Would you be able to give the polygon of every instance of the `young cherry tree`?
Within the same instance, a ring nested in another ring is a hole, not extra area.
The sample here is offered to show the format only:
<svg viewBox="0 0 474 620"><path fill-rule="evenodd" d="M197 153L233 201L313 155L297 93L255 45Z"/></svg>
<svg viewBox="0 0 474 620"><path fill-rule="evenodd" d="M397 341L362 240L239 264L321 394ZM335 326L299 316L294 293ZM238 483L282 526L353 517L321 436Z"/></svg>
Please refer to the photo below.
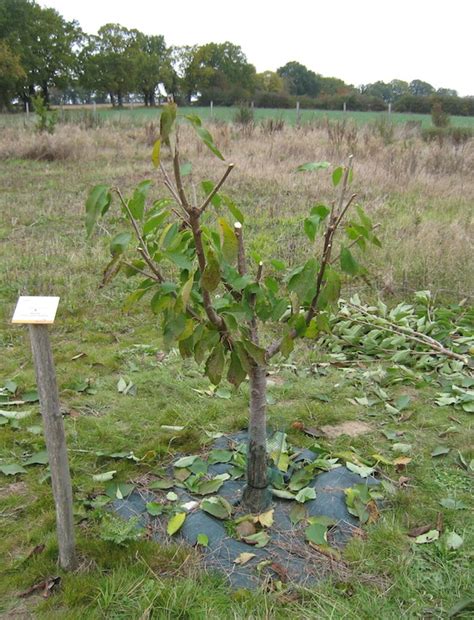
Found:
<svg viewBox="0 0 474 620"><path fill-rule="evenodd" d="M244 216L229 197L220 192L234 166L229 162L216 184L207 180L202 181L199 190L188 180L189 164L181 164L176 104L168 104L163 110L160 121L160 138L153 147L152 159L154 166L159 169L168 197L156 200L148 207L146 203L151 181L140 182L130 197L124 197L119 188L99 185L92 189L86 203L86 226L89 237L99 218L105 216L115 196L128 229L116 235L110 242L111 260L104 272L104 284L121 271L139 281L125 302L126 309L145 295L150 297L152 311L160 316L164 342L167 346L177 345L183 358L193 357L214 385L219 384L224 377L237 388L248 376L250 387L250 412L246 486L242 498L243 503L250 512L262 512L271 501L268 479L268 460L266 446L266 372L271 359L276 355L289 356L298 337L316 338L320 332L328 331L328 312L339 296L342 275L357 276L364 273L351 252L352 245L364 250L368 242L378 244L370 218L356 205L357 219L347 219L347 213L356 196L347 192L352 176L351 157L347 166L336 168L331 175L338 197L330 205L318 204L312 207L303 225L311 247L321 240L321 248L305 262L288 272L280 259L250 261L245 249ZM193 126L199 137L217 158L226 161L198 117L191 115L182 118ZM302 164L298 170L303 172L328 167L328 162ZM335 246L335 238L339 231L344 239ZM160 156L164 147L169 150L166 160ZM267 341L268 333L279 334L274 340ZM235 223L223 215L228 211Z"/></svg>

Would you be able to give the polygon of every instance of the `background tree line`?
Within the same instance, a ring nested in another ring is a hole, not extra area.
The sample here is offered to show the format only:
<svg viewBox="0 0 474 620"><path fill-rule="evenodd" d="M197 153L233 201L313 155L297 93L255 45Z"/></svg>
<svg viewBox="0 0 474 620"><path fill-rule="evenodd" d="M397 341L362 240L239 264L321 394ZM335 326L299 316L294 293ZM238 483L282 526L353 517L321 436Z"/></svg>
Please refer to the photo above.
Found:
<svg viewBox="0 0 474 620"><path fill-rule="evenodd" d="M356 88L335 77L325 77L292 60L274 71L258 73L239 46L230 42L178 47L167 45L162 35L146 35L138 30L111 23L103 25L95 36L84 33L77 21L67 21L54 9L42 7L32 0L0 0L0 107L9 109L16 102L27 104L35 94L40 94L47 104L107 102L120 107L126 100L154 106L160 97L171 95L182 104L198 103L204 105L212 101L217 105L229 105L253 102L258 107L292 108L298 100L303 108L341 109L344 103L349 110L384 110L390 102L396 111L429 112L436 98L450 114L474 115L474 97L459 98L455 90L444 88L436 90L428 83L418 79L408 83L401 80L379 81Z"/></svg>

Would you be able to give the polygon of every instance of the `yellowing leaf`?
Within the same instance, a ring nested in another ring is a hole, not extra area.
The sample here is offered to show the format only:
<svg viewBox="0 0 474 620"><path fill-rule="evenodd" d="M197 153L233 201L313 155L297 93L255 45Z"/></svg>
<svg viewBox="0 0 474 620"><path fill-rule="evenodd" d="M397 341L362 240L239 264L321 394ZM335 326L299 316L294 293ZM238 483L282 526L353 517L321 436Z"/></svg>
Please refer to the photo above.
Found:
<svg viewBox="0 0 474 620"><path fill-rule="evenodd" d="M270 509L272 510L269 510L264 513L258 515L257 518L258 522L264 527L271 527L273 523L273 517L274 509Z"/></svg>
<svg viewBox="0 0 474 620"><path fill-rule="evenodd" d="M244 552L237 556L237 557L234 561L235 564L243 565L250 561L250 560L256 556L256 554L252 553Z"/></svg>
<svg viewBox="0 0 474 620"><path fill-rule="evenodd" d="M176 533L180 529L184 522L186 518L186 513L178 513L169 519L167 526L167 532L170 536Z"/></svg>
<svg viewBox="0 0 474 620"><path fill-rule="evenodd" d="M224 258L228 263L232 264L236 261L238 249L238 243L237 238L233 229L224 217L220 217L218 220L220 232L222 251Z"/></svg>

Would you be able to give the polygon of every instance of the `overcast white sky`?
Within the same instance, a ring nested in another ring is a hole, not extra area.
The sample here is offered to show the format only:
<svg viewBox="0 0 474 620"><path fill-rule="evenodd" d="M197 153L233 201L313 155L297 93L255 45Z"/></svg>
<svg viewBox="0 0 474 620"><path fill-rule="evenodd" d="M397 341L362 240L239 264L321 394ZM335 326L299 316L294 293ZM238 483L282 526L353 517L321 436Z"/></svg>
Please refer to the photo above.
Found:
<svg viewBox="0 0 474 620"><path fill-rule="evenodd" d="M422 79L437 87L455 88L461 96L474 95L474 0L324 0L233 0L178 0L172 1L140 0L48 0L39 2L43 6L53 7L69 20L76 19L85 31L92 34L103 24L113 22L151 34L163 34L168 45L178 45L230 41L241 46L248 59L259 71L274 70L291 60L297 60L321 75L338 77L353 85L397 78L405 80Z"/></svg>

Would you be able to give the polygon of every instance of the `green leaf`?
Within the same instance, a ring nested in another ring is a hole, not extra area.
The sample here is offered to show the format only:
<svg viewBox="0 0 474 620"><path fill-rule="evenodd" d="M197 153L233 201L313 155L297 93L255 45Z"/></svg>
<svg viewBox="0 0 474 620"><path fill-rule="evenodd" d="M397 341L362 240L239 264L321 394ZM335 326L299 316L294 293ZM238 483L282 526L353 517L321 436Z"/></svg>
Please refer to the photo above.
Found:
<svg viewBox="0 0 474 620"><path fill-rule="evenodd" d="M319 523L313 523L305 529L305 536L308 541L313 543L317 545L327 545L327 526L323 524Z"/></svg>
<svg viewBox="0 0 474 620"><path fill-rule="evenodd" d="M468 506L461 500L457 500L453 498L447 497L449 498L444 498L439 501L440 505L448 509L456 510L467 509Z"/></svg>
<svg viewBox="0 0 474 620"><path fill-rule="evenodd" d="M221 342L218 342L213 349L211 353L206 362L205 369L205 373L214 385L218 385L222 378L223 368L224 370L225 357L224 348Z"/></svg>
<svg viewBox="0 0 474 620"><path fill-rule="evenodd" d="M154 215L147 220L143 227L143 235L146 236L161 226L169 215L170 215L170 211L165 209Z"/></svg>
<svg viewBox="0 0 474 620"><path fill-rule="evenodd" d="M95 481L100 482L104 482L112 480L117 472L117 470L113 470L99 474L93 475L92 478Z"/></svg>
<svg viewBox="0 0 474 620"><path fill-rule="evenodd" d="M298 492L296 496L296 501L300 503L304 503L307 501L312 500L316 498L316 492L314 488L312 487L305 487Z"/></svg>
<svg viewBox="0 0 474 620"><path fill-rule="evenodd" d="M49 460L48 458L48 454L46 450L43 450L32 455L23 463L25 466L38 464L43 465L48 464Z"/></svg>
<svg viewBox="0 0 474 620"><path fill-rule="evenodd" d="M262 548L267 545L270 540L270 536L267 532L262 530L262 531L256 533L242 538L245 543L253 545L258 548Z"/></svg>
<svg viewBox="0 0 474 620"><path fill-rule="evenodd" d="M269 261L271 262L270 263L276 270L281 271L285 269L285 263L282 261L277 259L273 259Z"/></svg>
<svg viewBox="0 0 474 620"><path fill-rule="evenodd" d="M147 512L152 516L156 516L160 515L164 512L164 508L165 508L163 504L156 502L148 502L146 505Z"/></svg>
<svg viewBox="0 0 474 620"><path fill-rule="evenodd" d="M291 276L288 283L288 289L296 293L296 294L301 305L306 301L310 301L314 295L319 267L318 262L315 258L311 258L305 263L303 267Z"/></svg>
<svg viewBox="0 0 474 620"><path fill-rule="evenodd" d="M211 480L203 480L191 490L198 495L210 495L217 492L221 487L224 483L224 480L215 478Z"/></svg>
<svg viewBox="0 0 474 620"><path fill-rule="evenodd" d="M224 161L224 157L215 144L212 136L209 131L202 126L200 119L193 115L189 115L185 117L190 121L195 130L197 134L206 146L220 159Z"/></svg>
<svg viewBox="0 0 474 620"><path fill-rule="evenodd" d="M139 220L143 219L146 198L150 188L151 188L152 184L151 180L144 180L138 184L134 191L132 198L128 202L128 208L134 219Z"/></svg>
<svg viewBox="0 0 474 620"><path fill-rule="evenodd" d="M210 195L214 189L215 185L213 181L209 180L205 180L201 182L201 186L206 196ZM221 205L223 199L218 192L211 198L211 204L218 209Z"/></svg>
<svg viewBox="0 0 474 620"><path fill-rule="evenodd" d="M209 464L224 463L228 463L232 459L233 453L232 451L223 449L213 449L209 454L208 460Z"/></svg>
<svg viewBox="0 0 474 620"><path fill-rule="evenodd" d="M160 165L161 144L161 140L159 138L154 144L152 152L152 162L155 168L158 168Z"/></svg>
<svg viewBox="0 0 474 620"><path fill-rule="evenodd" d="M167 534L170 536L174 535L182 526L186 518L186 512L182 512L176 514L169 519L167 526Z"/></svg>
<svg viewBox="0 0 474 620"><path fill-rule="evenodd" d="M98 218L106 213L110 206L112 198L109 187L105 185L97 185L92 188L86 201L86 218L85 222L87 234L87 237L90 237L96 224Z"/></svg>
<svg viewBox="0 0 474 620"><path fill-rule="evenodd" d="M330 164L329 162L325 161L321 161L319 162L310 162L302 164L297 167L295 171L298 172L309 172L317 170L325 169L329 168Z"/></svg>
<svg viewBox="0 0 474 620"><path fill-rule="evenodd" d="M209 249L207 253L207 261L206 266L202 274L201 279L201 285L206 291L211 292L215 290L218 286L220 282L221 275L219 262L217 257L213 250Z"/></svg>
<svg viewBox="0 0 474 620"><path fill-rule="evenodd" d="M224 498L220 496L212 496L214 497L207 498L202 501L200 506L203 511L208 513L217 518L222 519L227 519L231 516L232 512L232 507L228 501Z"/></svg>
<svg viewBox="0 0 474 620"><path fill-rule="evenodd" d="M170 103L164 106L160 118L160 139L165 145L170 146L170 136L174 129L176 119L177 109L177 105L174 103Z"/></svg>
<svg viewBox="0 0 474 620"><path fill-rule="evenodd" d="M194 461L199 457L196 455L193 455L189 456L183 457L179 459L174 463L173 464L174 467L179 468L184 468L188 467L194 463Z"/></svg>
<svg viewBox="0 0 474 620"><path fill-rule="evenodd" d="M113 257L124 253L127 249L129 244L132 239L132 234L128 232L123 232L118 234L111 240L110 245L110 251Z"/></svg>
<svg viewBox="0 0 474 620"><path fill-rule="evenodd" d="M346 468L353 472L357 474L363 478L366 478L374 473L375 469L373 467L369 467L365 465L357 465L351 462L346 462Z"/></svg>
<svg viewBox="0 0 474 620"><path fill-rule="evenodd" d="M437 446L431 453L431 457L436 457L448 454L450 451L449 447L443 446Z"/></svg>
<svg viewBox="0 0 474 620"><path fill-rule="evenodd" d="M222 251L224 258L229 264L233 264L236 260L238 251L238 243L236 235L233 229L224 217L219 217L218 222L220 231Z"/></svg>
<svg viewBox="0 0 474 620"><path fill-rule="evenodd" d="M335 188L340 182L342 178L343 174L343 169L342 167L338 167L333 171L332 176L332 181Z"/></svg>
<svg viewBox="0 0 474 620"><path fill-rule="evenodd" d="M222 197L223 202L237 222L243 225L245 220L243 213L240 210L230 198L224 195Z"/></svg>
<svg viewBox="0 0 474 620"><path fill-rule="evenodd" d="M232 350L230 357L230 363L227 375L227 380L233 385L237 388L246 378L247 374L243 367L239 356L235 350Z"/></svg>
<svg viewBox="0 0 474 620"><path fill-rule="evenodd" d="M266 363L265 350L249 340L242 340L241 343L247 353L254 361L258 365L263 367Z"/></svg>
<svg viewBox="0 0 474 620"><path fill-rule="evenodd" d="M200 545L204 547L208 547L209 541L209 539L207 535L202 533L199 533L196 540L198 545Z"/></svg>
<svg viewBox="0 0 474 620"><path fill-rule="evenodd" d="M156 480L150 484L148 486L149 489L152 489L167 490L173 487L175 484L174 480L169 478L164 478L166 479L162 479Z"/></svg>
<svg viewBox="0 0 474 620"><path fill-rule="evenodd" d="M25 468L18 464L8 464L4 465L0 465L0 472L1 472L5 475L14 475L27 473L27 470Z"/></svg>
<svg viewBox="0 0 474 620"><path fill-rule="evenodd" d="M353 257L353 256L349 249L343 246L341 249L340 257L340 261L341 269L346 273L352 276L358 275L359 271L359 266Z"/></svg>
<svg viewBox="0 0 474 620"><path fill-rule="evenodd" d="M296 500L296 496L290 492L286 490L277 489L271 488L271 491L273 495L282 499L292 500Z"/></svg>
<svg viewBox="0 0 474 620"><path fill-rule="evenodd" d="M289 517L294 527L301 521L306 518L307 514L306 509L303 504L299 503L294 503L289 513Z"/></svg>
<svg viewBox="0 0 474 620"><path fill-rule="evenodd" d="M123 499L132 493L135 488L134 484L110 482L105 486L105 494L113 499Z"/></svg>

